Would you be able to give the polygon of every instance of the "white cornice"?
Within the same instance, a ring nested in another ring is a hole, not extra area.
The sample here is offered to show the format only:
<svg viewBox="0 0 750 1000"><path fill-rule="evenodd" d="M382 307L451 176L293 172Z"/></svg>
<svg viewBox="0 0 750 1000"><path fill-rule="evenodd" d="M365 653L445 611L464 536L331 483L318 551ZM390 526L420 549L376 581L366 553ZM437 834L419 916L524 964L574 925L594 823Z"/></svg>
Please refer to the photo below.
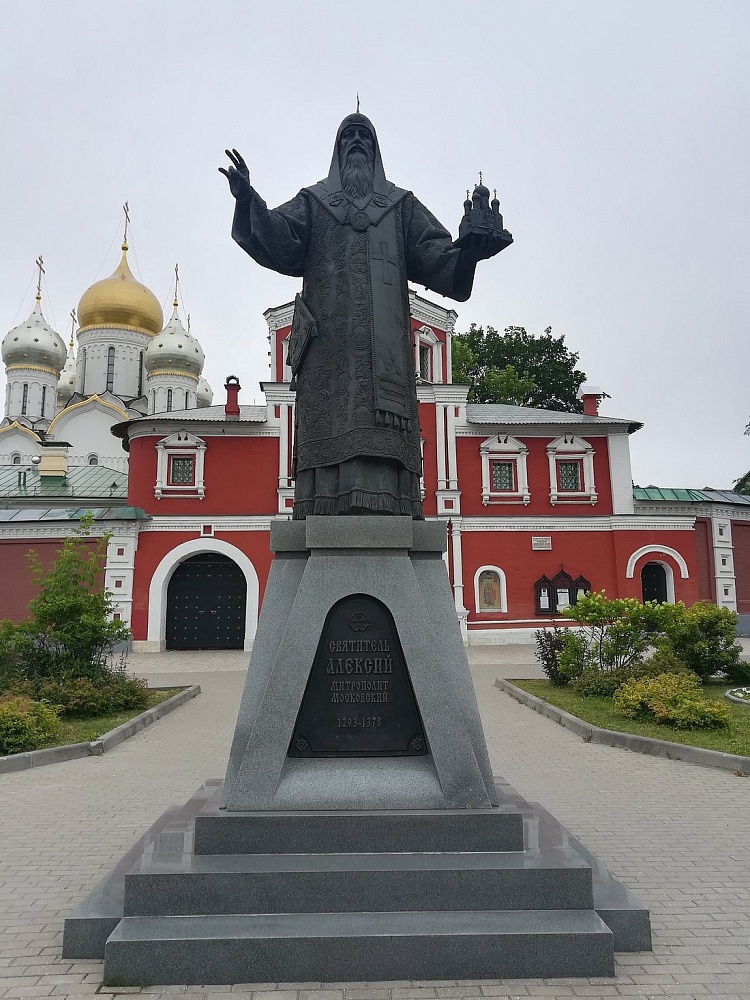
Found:
<svg viewBox="0 0 750 1000"><path fill-rule="evenodd" d="M232 436L278 438L280 433L278 425L270 427L266 424L258 425L250 422L214 421L202 422L192 419L184 422L181 426L193 433L204 438L222 438ZM142 437L163 436L175 430L176 420L161 424L155 420L152 424L151 420L145 425L139 422L128 427L127 432L129 441Z"/></svg>
<svg viewBox="0 0 750 1000"><path fill-rule="evenodd" d="M675 518L661 518L652 516L641 518L624 515L604 515L575 518L571 517L552 518L548 517L524 517L480 518L475 516L463 517L461 524L461 531L484 531L517 532L528 531L549 533L584 531L588 532L615 531L689 531L693 529L695 519L691 517Z"/></svg>
<svg viewBox="0 0 750 1000"><path fill-rule="evenodd" d="M0 528L0 538L54 538L69 537L75 534L78 525L78 521L61 521L56 523L46 519L42 522L4 522ZM90 537L100 537L105 534L128 535L137 535L146 522L140 521L113 521L96 522L92 525Z"/></svg>
<svg viewBox="0 0 750 1000"><path fill-rule="evenodd" d="M211 524L214 532L237 531L270 531L270 524L277 519L267 516L230 516L224 515L214 516L208 515L190 517L154 516L148 523L142 523L141 530L168 532L183 531L196 531L200 534L204 524Z"/></svg>
<svg viewBox="0 0 750 1000"><path fill-rule="evenodd" d="M458 316L454 310L445 308L422 297L413 290L409 289L410 316L418 322L428 324L452 335Z"/></svg>
<svg viewBox="0 0 750 1000"><path fill-rule="evenodd" d="M651 502L635 501L635 511L639 514L651 516L657 513L670 516L681 515L710 518L718 515L726 517L732 520L750 521L750 506L733 505L729 503L697 503L671 504L667 505L657 501Z"/></svg>
<svg viewBox="0 0 750 1000"><path fill-rule="evenodd" d="M456 429L456 437L474 437L483 439L489 435L512 434L517 437L559 438L561 434L574 435L585 438L591 437L605 438L613 434L627 433L627 428L619 425L591 426L577 424L573 427L566 427L560 424L544 424L541 420L539 424L531 423L510 422L494 424L457 424Z"/></svg>
<svg viewBox="0 0 750 1000"><path fill-rule="evenodd" d="M469 387L458 384L420 383L417 387L417 394L419 402L426 403L439 403L459 405L465 405Z"/></svg>

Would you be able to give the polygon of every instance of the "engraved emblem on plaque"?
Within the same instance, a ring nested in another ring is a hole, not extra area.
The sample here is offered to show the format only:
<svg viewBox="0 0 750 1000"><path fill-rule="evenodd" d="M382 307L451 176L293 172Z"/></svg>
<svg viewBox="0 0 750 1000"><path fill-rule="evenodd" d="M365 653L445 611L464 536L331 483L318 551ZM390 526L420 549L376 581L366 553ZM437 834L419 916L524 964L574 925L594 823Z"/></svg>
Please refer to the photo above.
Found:
<svg viewBox="0 0 750 1000"><path fill-rule="evenodd" d="M288 750L289 757L383 756L426 755L428 747L406 663L391 613L383 603L367 595L355 595L339 601L328 613L315 656Z"/></svg>

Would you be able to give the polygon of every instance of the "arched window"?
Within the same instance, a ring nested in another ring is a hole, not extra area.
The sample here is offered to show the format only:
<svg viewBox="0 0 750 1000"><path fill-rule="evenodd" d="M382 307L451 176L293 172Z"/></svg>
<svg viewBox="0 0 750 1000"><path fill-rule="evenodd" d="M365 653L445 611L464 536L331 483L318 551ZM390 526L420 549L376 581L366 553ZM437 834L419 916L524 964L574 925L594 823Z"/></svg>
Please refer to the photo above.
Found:
<svg viewBox="0 0 750 1000"><path fill-rule="evenodd" d="M12 456L12 464L15 465L20 465L21 463L21 455L18 453L14 453Z"/></svg>
<svg viewBox="0 0 750 1000"><path fill-rule="evenodd" d="M42 388L41 403L41 414L43 418L45 416L46 402L47 390L47 386L43 384Z"/></svg>
<svg viewBox="0 0 750 1000"><path fill-rule="evenodd" d="M144 351L140 351L139 360L138 390L138 396L140 397L143 393L143 384L144 362Z"/></svg>
<svg viewBox="0 0 750 1000"><path fill-rule="evenodd" d="M115 362L115 347L109 347L108 352L107 368L106 391L114 391Z"/></svg>
<svg viewBox="0 0 750 1000"><path fill-rule="evenodd" d="M166 410L171 411L173 407L173 391L171 388L167 390L167 399Z"/></svg>
<svg viewBox="0 0 750 1000"><path fill-rule="evenodd" d="M88 466L99 466L99 460L98 455L92 453L88 456L87 461Z"/></svg>
<svg viewBox="0 0 750 1000"><path fill-rule="evenodd" d="M86 368L86 348L81 349L81 392L83 393L85 390Z"/></svg>
<svg viewBox="0 0 750 1000"><path fill-rule="evenodd" d="M27 413L28 401L28 392L29 388L28 383L23 383L22 392L22 399L21 412L23 416Z"/></svg>
<svg viewBox="0 0 750 1000"><path fill-rule="evenodd" d="M476 571L474 579L475 601L475 608L478 613L485 613L489 612L502 613L507 612L507 595L506 578L503 570L495 566L482 566Z"/></svg>

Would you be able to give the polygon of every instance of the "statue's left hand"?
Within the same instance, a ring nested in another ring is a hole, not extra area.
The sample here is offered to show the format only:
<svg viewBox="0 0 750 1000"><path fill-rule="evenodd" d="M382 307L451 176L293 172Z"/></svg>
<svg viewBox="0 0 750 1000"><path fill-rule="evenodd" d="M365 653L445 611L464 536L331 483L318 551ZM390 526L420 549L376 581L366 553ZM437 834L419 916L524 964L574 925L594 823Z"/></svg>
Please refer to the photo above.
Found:
<svg viewBox="0 0 750 1000"><path fill-rule="evenodd" d="M471 233L468 241L462 248L462 252L467 259L475 263L481 260L488 259L500 252L508 244L501 233L488 233L479 232Z"/></svg>

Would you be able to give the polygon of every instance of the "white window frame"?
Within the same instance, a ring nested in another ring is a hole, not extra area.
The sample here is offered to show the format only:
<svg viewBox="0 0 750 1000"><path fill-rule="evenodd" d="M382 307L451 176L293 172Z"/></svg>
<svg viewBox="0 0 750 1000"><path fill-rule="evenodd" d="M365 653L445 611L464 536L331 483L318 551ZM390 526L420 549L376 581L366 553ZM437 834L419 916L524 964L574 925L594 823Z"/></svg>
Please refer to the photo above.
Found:
<svg viewBox="0 0 750 1000"><path fill-rule="evenodd" d="M502 569L494 565L482 565L476 571L474 577L474 604L475 612L479 615L483 615L503 613L507 613L507 582L505 573ZM480 608L479 591L479 582L481 574L486 571L488 571L496 573L500 582L500 608Z"/></svg>
<svg viewBox="0 0 750 1000"><path fill-rule="evenodd" d="M567 433L552 441L547 447L550 483L550 501L551 505L589 503L593 506L598 502L598 496L595 487L593 459L596 451L591 444L571 433ZM582 489L578 491L564 491L559 489L558 468L559 461L581 461L583 476Z"/></svg>
<svg viewBox="0 0 750 1000"><path fill-rule="evenodd" d="M417 381L424 381L434 384L443 382L441 342L432 329L424 325L414 331L414 350L415 370ZM424 345L430 346L430 363L431 371L425 376L421 371L420 347Z"/></svg>
<svg viewBox="0 0 750 1000"><path fill-rule="evenodd" d="M168 496L204 499L205 495L204 470L206 445L205 441L189 433L185 430L181 430L163 439L156 443L157 455L157 475L154 494L158 500ZM192 457L194 461L194 484L171 485L169 481L170 462L172 457Z"/></svg>
<svg viewBox="0 0 750 1000"><path fill-rule="evenodd" d="M528 447L510 434L499 434L486 439L479 445L482 465L482 502L484 506L499 504L519 504L528 505L531 498L528 485L527 463ZM515 462L515 491L493 491L492 486L491 464L493 460L510 461Z"/></svg>

